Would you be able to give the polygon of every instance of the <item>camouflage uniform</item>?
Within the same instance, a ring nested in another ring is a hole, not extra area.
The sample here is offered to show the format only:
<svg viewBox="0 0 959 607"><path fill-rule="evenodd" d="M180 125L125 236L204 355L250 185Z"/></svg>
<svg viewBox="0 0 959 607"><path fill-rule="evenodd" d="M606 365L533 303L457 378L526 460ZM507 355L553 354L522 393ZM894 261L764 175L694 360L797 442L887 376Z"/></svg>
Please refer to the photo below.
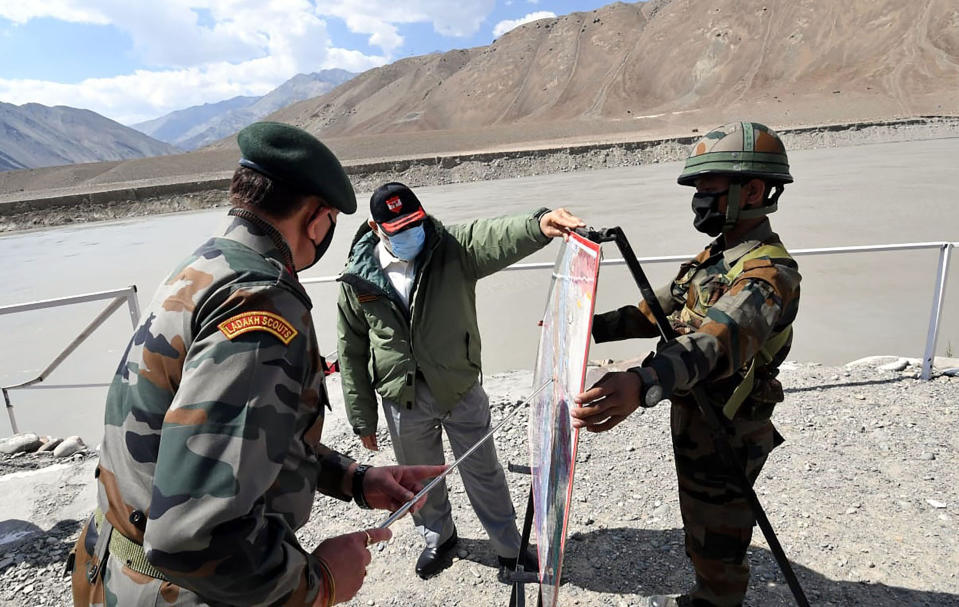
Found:
<svg viewBox="0 0 959 607"><path fill-rule="evenodd" d="M296 542L294 531L307 522L316 490L347 501L339 486L351 460L319 444L327 398L307 294L296 278L290 250L277 230L248 211L234 209L222 236L209 239L161 285L121 360L107 397L104 436L98 470L98 512L115 531L145 548L146 562L128 565L113 555L91 585L86 578L101 524L87 523L77 544L73 578L75 605L310 605L324 587L320 562Z"/></svg>
<svg viewBox="0 0 959 607"><path fill-rule="evenodd" d="M741 604L748 584L749 568L745 557L755 521L746 499L714 449L712 434L688 390L703 381L713 405L722 408L742 379L749 364L769 337L793 323L798 308L800 275L796 264L789 256L762 256L746 261L740 274L730 282L727 273L746 255L764 245L783 245L766 220L761 222L737 245L726 249L722 236L680 269L676 278L656 294L679 337L660 348L644 365L655 369L666 394L672 395L671 426L687 552L696 570L697 584L689 597L723 607ZM775 404L783 400L783 390L776 376L791 344L791 332L786 343L769 363L760 366L751 392L728 425L728 440L745 465L747 476L754 482L771 450L783 441L769 419ZM658 336L655 320L645 301L639 304L595 316L593 334L597 342L628 338Z"/></svg>

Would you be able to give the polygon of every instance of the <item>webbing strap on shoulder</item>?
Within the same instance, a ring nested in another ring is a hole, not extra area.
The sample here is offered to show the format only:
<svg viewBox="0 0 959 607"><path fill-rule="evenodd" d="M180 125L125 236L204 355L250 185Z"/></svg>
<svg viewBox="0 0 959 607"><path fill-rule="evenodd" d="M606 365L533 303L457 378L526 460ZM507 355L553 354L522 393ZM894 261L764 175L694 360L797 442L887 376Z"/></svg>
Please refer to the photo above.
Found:
<svg viewBox="0 0 959 607"><path fill-rule="evenodd" d="M765 257L777 259L792 259L786 249L780 244L763 244L751 250L738 259L726 274L727 280L731 283L742 273L746 262Z"/></svg>
<svg viewBox="0 0 959 607"><path fill-rule="evenodd" d="M790 324L782 330L770 336L750 364L746 374L723 407L723 413L728 419L732 419L755 386L755 374L758 366L768 364L785 345L793 332ZM766 244L755 248L745 254L734 264L726 275L727 280L731 283L742 273L746 262L752 260L765 257L779 259L791 257L783 246L779 244Z"/></svg>
<svg viewBox="0 0 959 607"><path fill-rule="evenodd" d="M752 391L755 385L755 374L758 366L768 364L788 341L792 333L792 324L781 331L772 335L765 343L750 364L747 372L743 379L733 392L723 407L723 413L728 419L732 419L738 411L740 407Z"/></svg>

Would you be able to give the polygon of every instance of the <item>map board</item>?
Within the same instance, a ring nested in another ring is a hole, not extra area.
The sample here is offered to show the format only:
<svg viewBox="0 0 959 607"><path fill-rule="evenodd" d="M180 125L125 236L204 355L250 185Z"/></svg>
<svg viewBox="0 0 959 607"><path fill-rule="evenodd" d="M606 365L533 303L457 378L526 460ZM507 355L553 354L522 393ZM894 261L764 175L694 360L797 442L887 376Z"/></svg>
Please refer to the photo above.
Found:
<svg viewBox="0 0 959 607"><path fill-rule="evenodd" d="M530 406L529 439L534 507L534 520L540 569L539 577L544 606L555 607L561 576L578 436L578 429L572 428L569 411L574 396L583 391L600 258L600 245L572 233L560 250L554 270L543 321L534 378L534 388L554 378L552 385L540 393Z"/></svg>

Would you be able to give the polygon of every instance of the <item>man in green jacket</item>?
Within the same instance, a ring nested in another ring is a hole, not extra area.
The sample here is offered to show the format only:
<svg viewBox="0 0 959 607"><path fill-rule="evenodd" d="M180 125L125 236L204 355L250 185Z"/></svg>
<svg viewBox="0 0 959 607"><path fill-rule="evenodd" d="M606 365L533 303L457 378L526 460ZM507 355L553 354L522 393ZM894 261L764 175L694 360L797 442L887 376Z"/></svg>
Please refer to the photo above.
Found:
<svg viewBox="0 0 959 607"><path fill-rule="evenodd" d="M371 219L355 238L346 269L340 278L341 288L338 303L339 356L347 417L366 449L376 450L377 392L380 396L397 461L403 464L443 463L441 428L445 428L453 454L457 458L490 431L489 400L481 385L481 342L477 323L475 282L523 258L584 223L563 209L481 220L446 227L426 213L414 193L402 183L387 183L376 190L371 199ZM464 486L476 514L486 530L501 566L512 567L519 554L520 537L515 527L515 513L493 443L488 441L460 466ZM457 540L445 483L432 490L423 508L412 516L417 527L427 544L416 564L416 574L425 579L443 569ZM521 555L524 567L535 570L535 556Z"/></svg>

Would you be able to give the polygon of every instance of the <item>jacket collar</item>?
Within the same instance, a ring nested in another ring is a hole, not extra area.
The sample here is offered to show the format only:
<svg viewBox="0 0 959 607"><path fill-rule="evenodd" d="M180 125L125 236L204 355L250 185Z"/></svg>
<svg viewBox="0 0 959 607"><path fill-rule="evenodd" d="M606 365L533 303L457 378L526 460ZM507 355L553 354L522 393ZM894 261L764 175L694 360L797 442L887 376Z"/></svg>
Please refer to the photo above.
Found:
<svg viewBox="0 0 959 607"><path fill-rule="evenodd" d="M228 212L229 217L223 232L224 237L242 244L269 259L275 260L293 276L296 276L291 249L281 234L274 226L251 211L240 208L233 208Z"/></svg>

